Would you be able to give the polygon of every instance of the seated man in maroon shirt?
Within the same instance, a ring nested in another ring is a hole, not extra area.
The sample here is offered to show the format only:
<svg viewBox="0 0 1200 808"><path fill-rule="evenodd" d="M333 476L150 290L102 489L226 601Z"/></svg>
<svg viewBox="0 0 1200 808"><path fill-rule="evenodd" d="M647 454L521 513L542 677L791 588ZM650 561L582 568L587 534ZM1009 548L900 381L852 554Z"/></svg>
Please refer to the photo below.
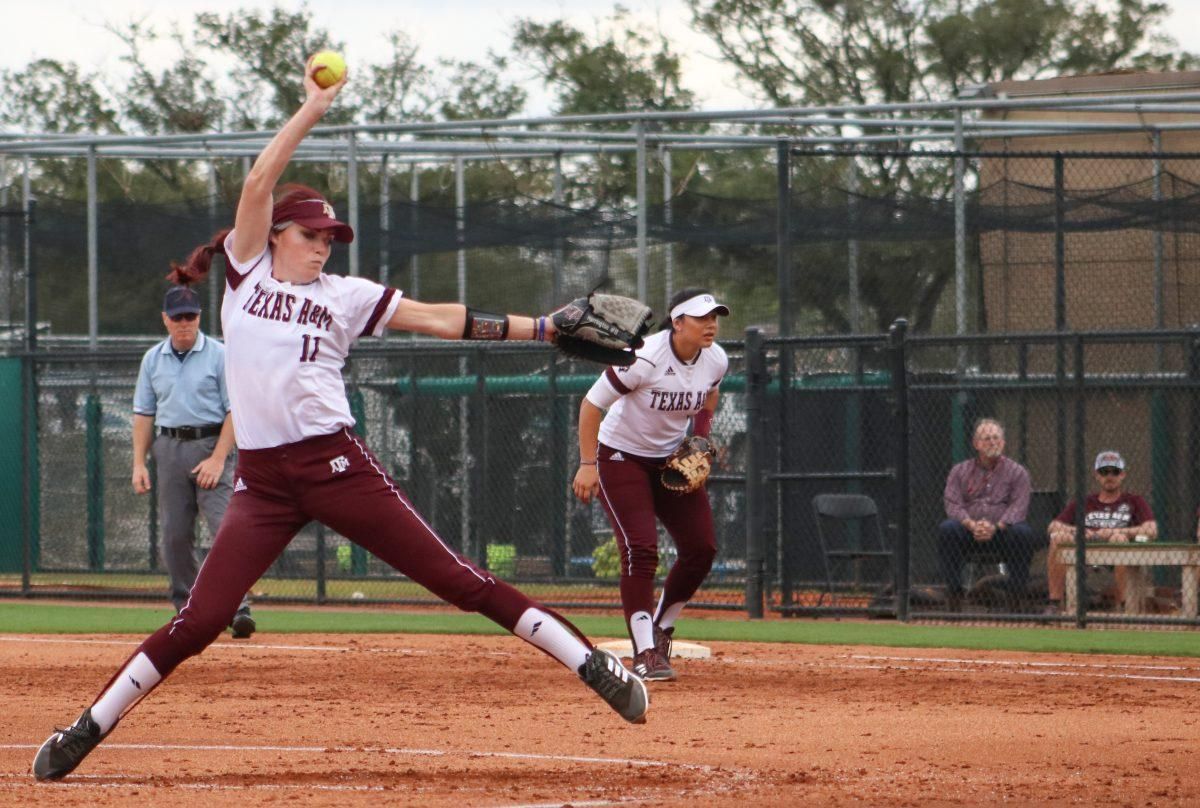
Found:
<svg viewBox="0 0 1200 808"><path fill-rule="evenodd" d="M943 579L947 587L949 609L956 612L961 608L962 590L962 567L967 559L982 555L1005 563L1008 576L1008 589L1013 605L1027 591L1031 560L1038 547L1037 537L1026 521L1031 491L1030 475L1023 466L1003 454L1005 446L1003 426L995 419L986 418L978 420L973 435L973 445L977 456L957 464L951 469L944 491L944 505L947 519L940 524L938 532L938 552Z"/></svg>
<svg viewBox="0 0 1200 808"><path fill-rule="evenodd" d="M1126 463L1117 451L1102 451L1095 459L1094 470L1100 491L1086 496L1084 524L1086 541L1127 542L1142 536L1151 541L1157 537L1157 525L1151 508L1141 496L1123 491ZM1072 499L1067 506L1049 525L1050 551L1048 557L1048 579L1049 601L1046 614L1059 614L1065 584L1066 566L1058 562L1056 550L1060 545L1075 543L1076 502ZM1126 589L1127 567L1115 567L1115 578L1118 597L1123 603Z"/></svg>

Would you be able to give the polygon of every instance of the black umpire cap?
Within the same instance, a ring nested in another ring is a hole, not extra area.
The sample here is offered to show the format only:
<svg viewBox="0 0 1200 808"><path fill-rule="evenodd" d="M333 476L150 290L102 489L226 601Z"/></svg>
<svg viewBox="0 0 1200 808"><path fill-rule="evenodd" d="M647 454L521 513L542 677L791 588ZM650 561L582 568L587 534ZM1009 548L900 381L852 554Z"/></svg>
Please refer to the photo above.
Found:
<svg viewBox="0 0 1200 808"><path fill-rule="evenodd" d="M187 286L176 285L167 290L164 298L163 311L169 318L180 314L191 313L199 314L201 310L199 297L196 292Z"/></svg>

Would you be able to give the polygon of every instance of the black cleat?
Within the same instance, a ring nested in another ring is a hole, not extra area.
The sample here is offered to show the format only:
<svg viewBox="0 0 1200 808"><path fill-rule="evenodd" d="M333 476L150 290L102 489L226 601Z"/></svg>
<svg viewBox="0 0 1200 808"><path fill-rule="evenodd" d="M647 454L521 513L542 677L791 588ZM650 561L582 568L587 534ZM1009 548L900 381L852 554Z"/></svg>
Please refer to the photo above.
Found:
<svg viewBox="0 0 1200 808"><path fill-rule="evenodd" d="M600 696L627 721L640 724L644 722L649 703L648 691L641 679L627 670L616 655L596 647L578 671L584 682Z"/></svg>
<svg viewBox="0 0 1200 808"><path fill-rule="evenodd" d="M645 681L673 681L677 680L677 674L667 661L656 648L652 647L636 654L634 658L633 671Z"/></svg>
<svg viewBox="0 0 1200 808"><path fill-rule="evenodd" d="M92 719L90 709L85 710L73 725L64 729L56 729L54 734L49 737L38 750L32 765L32 772L37 780L42 781L58 780L73 771L83 760L109 733L102 734L98 725Z"/></svg>
<svg viewBox="0 0 1200 808"><path fill-rule="evenodd" d="M245 639L250 637L256 629L256 623L252 617L248 607L243 607L237 611L230 625L234 639Z"/></svg>

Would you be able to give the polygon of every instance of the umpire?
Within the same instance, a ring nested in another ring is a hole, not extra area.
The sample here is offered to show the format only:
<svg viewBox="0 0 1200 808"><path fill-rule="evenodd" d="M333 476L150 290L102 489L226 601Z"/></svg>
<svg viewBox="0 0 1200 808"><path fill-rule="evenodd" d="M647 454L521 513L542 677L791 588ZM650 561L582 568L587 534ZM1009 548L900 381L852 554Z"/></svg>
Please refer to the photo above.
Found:
<svg viewBox="0 0 1200 808"><path fill-rule="evenodd" d="M202 512L214 537L232 495L233 464L228 457L235 441L225 378L224 346L200 332L200 297L188 286L172 286L164 297L162 321L169 336L146 352L142 359L133 402L133 458L132 485L137 494L149 493L151 484L146 462L147 452L152 450L157 470L158 505L162 528L161 554L169 576L170 596L177 612L185 607L200 566L194 543L197 512ZM243 600L231 623L234 638L249 638L255 629L248 598Z"/></svg>

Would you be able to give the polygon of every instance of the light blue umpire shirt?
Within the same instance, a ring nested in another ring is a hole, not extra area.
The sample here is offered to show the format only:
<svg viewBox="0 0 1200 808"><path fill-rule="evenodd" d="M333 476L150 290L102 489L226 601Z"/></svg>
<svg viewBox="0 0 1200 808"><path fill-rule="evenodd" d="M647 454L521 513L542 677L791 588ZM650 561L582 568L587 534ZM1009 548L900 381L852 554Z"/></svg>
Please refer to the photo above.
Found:
<svg viewBox="0 0 1200 808"><path fill-rule="evenodd" d="M157 426L174 428L221 425L231 407L226 388L224 368L224 345L200 332L191 350L180 360L172 349L169 336L146 352L142 361L134 395L133 410L135 414L154 417Z"/></svg>

